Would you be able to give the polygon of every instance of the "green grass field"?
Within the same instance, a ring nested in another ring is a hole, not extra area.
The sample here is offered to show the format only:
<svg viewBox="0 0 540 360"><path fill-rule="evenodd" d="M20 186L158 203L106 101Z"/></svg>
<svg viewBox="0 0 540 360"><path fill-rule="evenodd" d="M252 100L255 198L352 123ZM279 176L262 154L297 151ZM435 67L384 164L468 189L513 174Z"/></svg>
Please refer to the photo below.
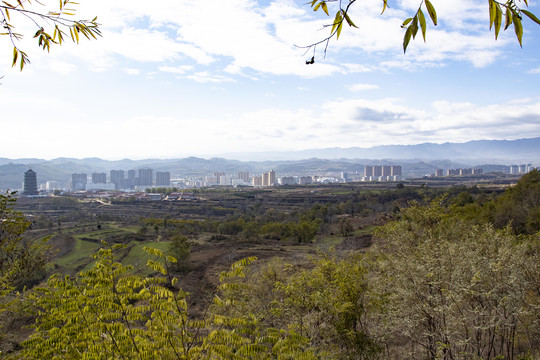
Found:
<svg viewBox="0 0 540 360"><path fill-rule="evenodd" d="M92 255L103 246L98 240L103 240L112 235L116 235L126 233L136 233L140 228L136 226L126 227L118 227L113 223L106 223L102 229L98 230L94 228L90 231L80 231L82 228L69 230L77 231L76 235L72 233L75 240L75 245L72 251L63 256L56 259L55 263L62 268L62 272L73 273L83 270L88 270L93 266L94 262ZM146 271L146 261L152 257L141 249L145 246L149 246L157 248L161 250L165 250L168 243L154 242L146 242L142 243L135 241L130 241L127 249L119 251L119 255L123 257L121 262L125 265L133 265L135 272ZM71 233L68 230L64 232Z"/></svg>

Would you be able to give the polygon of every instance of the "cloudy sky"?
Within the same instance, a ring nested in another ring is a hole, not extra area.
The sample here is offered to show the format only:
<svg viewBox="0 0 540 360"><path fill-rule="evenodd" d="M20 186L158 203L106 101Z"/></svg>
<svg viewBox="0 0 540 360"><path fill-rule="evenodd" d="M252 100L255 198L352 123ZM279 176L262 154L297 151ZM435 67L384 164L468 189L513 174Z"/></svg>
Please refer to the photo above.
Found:
<svg viewBox="0 0 540 360"><path fill-rule="evenodd" d="M338 41L331 41L325 54L323 44L308 50L300 48L323 39L329 34L330 19L322 12L313 12L305 0L162 0L155 2L136 0L79 0L77 18L99 17L103 38L55 47L48 53L37 48L34 23L11 14L18 31L28 35L17 44L30 56L32 63L22 72L11 68L12 46L7 36L0 36L0 94L2 138L0 142L0 157L18 158L97 157L108 159L168 158L190 156L208 156L234 152L253 152L334 147L368 147L376 145L457 142L484 139L514 139L540 136L540 26L524 18L523 49L519 46L512 28L501 34L496 42L490 30L486 0L432 0L440 19L437 28L428 21L427 42L423 43L420 33L404 56L402 48L403 30L399 25L420 5L418 0L388 1L391 7L381 16L382 0L357 1L349 14L359 29L345 27ZM529 0L529 10L540 15L538 1ZM304 63L314 55L315 64Z"/></svg>

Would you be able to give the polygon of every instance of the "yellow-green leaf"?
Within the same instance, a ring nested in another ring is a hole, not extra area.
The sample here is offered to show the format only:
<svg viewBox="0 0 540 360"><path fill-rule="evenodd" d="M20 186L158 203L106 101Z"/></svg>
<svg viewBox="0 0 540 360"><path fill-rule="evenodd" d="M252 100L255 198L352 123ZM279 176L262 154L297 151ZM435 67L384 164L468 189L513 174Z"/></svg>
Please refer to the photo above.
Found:
<svg viewBox="0 0 540 360"><path fill-rule="evenodd" d="M492 0L488 0L489 2L489 13L490 21L489 28L491 31L494 21L495 21L496 11L496 5L494 1Z"/></svg>
<svg viewBox="0 0 540 360"><path fill-rule="evenodd" d="M336 39L339 39L340 34L343 26L342 27L343 23L342 21L338 24L336 32L337 36Z"/></svg>
<svg viewBox="0 0 540 360"><path fill-rule="evenodd" d="M512 11L511 11L508 9L506 9L505 20L505 25L504 30L506 30L512 22Z"/></svg>
<svg viewBox="0 0 540 360"><path fill-rule="evenodd" d="M14 47L13 50L13 60L12 67L16 64L18 55L18 52L16 47Z"/></svg>
<svg viewBox="0 0 540 360"><path fill-rule="evenodd" d="M349 26L354 26L352 27L358 28L352 21L348 15L346 11L342 10L344 16Z"/></svg>
<svg viewBox="0 0 540 360"><path fill-rule="evenodd" d="M335 29L342 20L341 15L341 11L339 12L337 12L335 17L331 31L331 34L333 34Z"/></svg>
<svg viewBox="0 0 540 360"><path fill-rule="evenodd" d="M411 25L409 26L412 27L412 35L413 39L415 39L418 29L418 18L419 17L415 16Z"/></svg>
<svg viewBox="0 0 540 360"><path fill-rule="evenodd" d="M382 15L386 9L387 7L387 0L383 0L383 8L381 14Z"/></svg>
<svg viewBox="0 0 540 360"><path fill-rule="evenodd" d="M496 9L496 13L494 22L495 28L495 39L497 39L502 23L502 10L499 4L497 2L495 9Z"/></svg>
<svg viewBox="0 0 540 360"><path fill-rule="evenodd" d="M538 18L532 13L526 10L521 9L523 10L520 11L529 17L529 18L535 22L540 25L540 19Z"/></svg>
<svg viewBox="0 0 540 360"><path fill-rule="evenodd" d="M520 16L515 16L514 19L513 24L514 22L514 29L520 45L522 48L522 42L523 30L521 22L521 19L518 17Z"/></svg>
<svg viewBox="0 0 540 360"><path fill-rule="evenodd" d="M425 0L425 4L431 19L433 23L436 27L437 23L437 15L434 7L429 0Z"/></svg>
<svg viewBox="0 0 540 360"><path fill-rule="evenodd" d="M401 27L404 28L414 19L412 18L408 18L402 23Z"/></svg>
<svg viewBox="0 0 540 360"><path fill-rule="evenodd" d="M422 32L422 35L425 43L426 40L426 22L425 17L421 9L419 9L418 12L418 17L420 24Z"/></svg>
<svg viewBox="0 0 540 360"><path fill-rule="evenodd" d="M326 2L324 2L322 3L322 7L323 11L327 14L328 17L329 15L328 8Z"/></svg>
<svg viewBox="0 0 540 360"><path fill-rule="evenodd" d="M406 31L405 36L404 34L403 46L404 52L405 54L408 45L410 41L412 34L412 28L413 27L409 26Z"/></svg>

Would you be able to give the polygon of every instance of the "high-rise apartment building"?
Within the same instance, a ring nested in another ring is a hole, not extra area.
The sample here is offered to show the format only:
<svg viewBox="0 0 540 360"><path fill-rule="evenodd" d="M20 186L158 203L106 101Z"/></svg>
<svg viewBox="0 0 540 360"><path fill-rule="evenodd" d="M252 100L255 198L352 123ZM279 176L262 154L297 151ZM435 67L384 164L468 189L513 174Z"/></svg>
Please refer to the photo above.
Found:
<svg viewBox="0 0 540 360"><path fill-rule="evenodd" d="M270 182L269 186L273 186L277 185L277 181L276 174L274 170L271 170L269 173L269 182Z"/></svg>
<svg viewBox="0 0 540 360"><path fill-rule="evenodd" d="M111 170L110 173L110 181L115 185L115 189L120 189L125 188L125 183L124 170Z"/></svg>
<svg viewBox="0 0 540 360"><path fill-rule="evenodd" d="M312 184L313 180L311 176L302 176L298 178L298 184L301 185L307 185Z"/></svg>
<svg viewBox="0 0 540 360"><path fill-rule="evenodd" d="M263 180L262 176L254 176L252 179L252 185L255 186L262 186L263 182Z"/></svg>
<svg viewBox="0 0 540 360"><path fill-rule="evenodd" d="M373 170L373 166L365 166L364 176L366 177L370 177L375 176L372 174L374 174Z"/></svg>
<svg viewBox="0 0 540 360"><path fill-rule="evenodd" d="M136 171L134 170L128 170L127 182L126 184L128 188L132 188L136 185Z"/></svg>
<svg viewBox="0 0 540 360"><path fill-rule="evenodd" d="M30 169L25 172L24 176L23 191L23 195L36 195L38 194L37 183L37 173L35 172L31 169Z"/></svg>
<svg viewBox="0 0 540 360"><path fill-rule="evenodd" d="M91 178L92 176L92 183L95 184L106 184L106 173L92 173Z"/></svg>
<svg viewBox="0 0 540 360"><path fill-rule="evenodd" d="M87 174L85 173L74 173L73 175L72 173L71 185L71 189L76 191L79 190L86 190L87 178Z"/></svg>
<svg viewBox="0 0 540 360"><path fill-rule="evenodd" d="M153 170L150 168L141 168L143 169L139 169L139 181L137 185L144 186L152 186L153 184Z"/></svg>
<svg viewBox="0 0 540 360"><path fill-rule="evenodd" d="M244 182L249 182L249 172L245 171L239 171L237 175L238 179L242 180Z"/></svg>
<svg viewBox="0 0 540 360"><path fill-rule="evenodd" d="M167 187L171 185L170 178L170 172L162 172L158 171L157 173L156 171L156 186L165 186Z"/></svg>
<svg viewBox="0 0 540 360"><path fill-rule="evenodd" d="M270 182L269 177L269 173L263 173L262 176L262 186L269 186Z"/></svg>
<svg viewBox="0 0 540 360"><path fill-rule="evenodd" d="M279 183L281 184L279 185L295 185L296 182L294 177L290 176L285 176L281 178Z"/></svg>

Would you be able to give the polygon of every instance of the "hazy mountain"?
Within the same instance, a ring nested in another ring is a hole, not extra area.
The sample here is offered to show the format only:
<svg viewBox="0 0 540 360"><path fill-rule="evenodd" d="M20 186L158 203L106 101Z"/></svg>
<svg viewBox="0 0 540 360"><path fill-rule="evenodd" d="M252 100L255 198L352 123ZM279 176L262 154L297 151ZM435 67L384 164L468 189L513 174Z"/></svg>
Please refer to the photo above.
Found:
<svg viewBox="0 0 540 360"><path fill-rule="evenodd" d="M447 159L469 164L482 162L499 164L533 162L540 160L540 137L527 139L511 140L483 140L460 143L445 143L441 144L427 143L412 145L388 145L365 148L356 147L344 148L311 149L291 152L230 153L222 156L247 161L268 160L296 160L312 158L331 159L395 159L399 160L408 159L428 160Z"/></svg>

